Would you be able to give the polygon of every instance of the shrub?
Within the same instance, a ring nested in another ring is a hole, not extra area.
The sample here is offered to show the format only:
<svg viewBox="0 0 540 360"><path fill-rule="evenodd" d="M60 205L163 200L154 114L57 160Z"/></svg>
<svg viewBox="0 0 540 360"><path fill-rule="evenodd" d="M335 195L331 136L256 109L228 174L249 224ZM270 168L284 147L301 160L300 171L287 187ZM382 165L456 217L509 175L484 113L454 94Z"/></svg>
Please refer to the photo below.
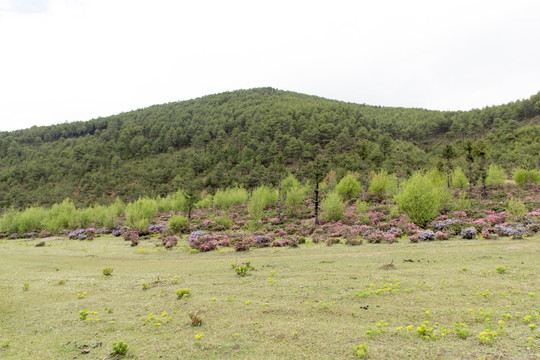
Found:
<svg viewBox="0 0 540 360"><path fill-rule="evenodd" d="M228 215L225 214L220 216L214 217L212 217L212 221L215 223L214 227L217 231L230 229L233 223L232 218Z"/></svg>
<svg viewBox="0 0 540 360"><path fill-rule="evenodd" d="M174 193L170 194L164 199L158 198L157 202L159 210L165 212L175 211L176 212L184 210L186 202L186 198L184 194L180 189Z"/></svg>
<svg viewBox="0 0 540 360"><path fill-rule="evenodd" d="M131 228L143 231L146 229L151 218L155 217L158 211L158 205L156 200L148 198L141 198L136 201L128 204L125 210L126 222Z"/></svg>
<svg viewBox="0 0 540 360"><path fill-rule="evenodd" d="M211 195L207 194L205 196L196 203L195 203L194 207L200 209L206 208L210 208L212 206L213 202L213 198Z"/></svg>
<svg viewBox="0 0 540 360"><path fill-rule="evenodd" d="M47 212L44 208L38 207L30 207L21 212L17 214L16 221L14 224L16 227L16 232L21 233L25 233L35 231L40 231L42 228L42 219L46 217Z"/></svg>
<svg viewBox="0 0 540 360"><path fill-rule="evenodd" d="M447 240L449 239L449 235L446 233L439 231L435 233L435 239L440 240Z"/></svg>
<svg viewBox="0 0 540 360"><path fill-rule="evenodd" d="M392 244L395 240L395 235L391 233L386 233L378 230L366 236L366 238L369 243L382 243L384 242Z"/></svg>
<svg viewBox="0 0 540 360"><path fill-rule="evenodd" d="M460 167L456 167L453 172L452 177L452 185L454 188L465 189L469 186L469 182L467 178Z"/></svg>
<svg viewBox="0 0 540 360"><path fill-rule="evenodd" d="M342 220L344 216L343 203L340 195L335 192L331 192L333 193L328 194L322 202L321 206L322 212L322 216L325 220L330 221L337 221Z"/></svg>
<svg viewBox="0 0 540 360"><path fill-rule="evenodd" d="M513 197L509 200L506 211L511 214L516 220L523 219L527 212L527 209L524 203L518 199L517 199Z"/></svg>
<svg viewBox="0 0 540 360"><path fill-rule="evenodd" d="M540 170L530 170L530 173L528 170L524 169L516 168L513 173L513 178L516 182L517 185L522 187L526 185L529 181L529 173L530 175L530 179L531 183L535 183L536 184L540 183Z"/></svg>
<svg viewBox="0 0 540 360"><path fill-rule="evenodd" d="M238 241L234 243L234 247L236 251L248 251L250 248L252 243L250 239L243 239L245 240Z"/></svg>
<svg viewBox="0 0 540 360"><path fill-rule="evenodd" d="M423 230L418 236L420 240L424 241L428 241L435 240L435 234L430 230Z"/></svg>
<svg viewBox="0 0 540 360"><path fill-rule="evenodd" d="M123 234L124 239L127 241L131 241L131 246L137 246L140 240L139 239L140 232L136 230L131 230L133 231L125 231Z"/></svg>
<svg viewBox="0 0 540 360"><path fill-rule="evenodd" d="M289 174L281 183L281 187L282 197L285 201L288 195L288 194L291 189L301 187L301 183L291 174Z"/></svg>
<svg viewBox="0 0 540 360"><path fill-rule="evenodd" d="M305 187L298 183L298 184L289 189L288 190L285 199L285 205L287 206L289 214L296 215L299 207L303 204L307 197L308 191L307 187Z"/></svg>
<svg viewBox="0 0 540 360"><path fill-rule="evenodd" d="M492 184L504 184L504 183L507 178L507 177L503 169L498 166L492 163L489 167L487 174L486 183L487 185Z"/></svg>
<svg viewBox="0 0 540 360"><path fill-rule="evenodd" d="M335 188L335 190L342 198L347 199L353 198L357 196L360 192L362 188L360 184L353 175L349 174L340 180L340 181Z"/></svg>
<svg viewBox="0 0 540 360"><path fill-rule="evenodd" d="M169 249L177 245L177 240L175 236L167 236L162 239L163 246L167 249Z"/></svg>
<svg viewBox="0 0 540 360"><path fill-rule="evenodd" d="M370 183L368 191L377 197L382 198L394 191L396 186L395 179L391 176L385 171L381 170L380 172L374 175Z"/></svg>
<svg viewBox="0 0 540 360"><path fill-rule="evenodd" d="M43 221L43 227L48 231L52 233L58 233L65 229L70 229L76 227L76 223L74 215L77 211L74 204L70 199L66 199L60 204L54 204L49 210L46 217Z"/></svg>
<svg viewBox="0 0 540 360"><path fill-rule="evenodd" d="M477 231L475 227L469 227L461 230L461 235L463 239L474 239L477 235Z"/></svg>
<svg viewBox="0 0 540 360"><path fill-rule="evenodd" d="M180 233L187 229L188 221L187 217L180 215L174 215L169 218L168 225L169 229L170 228L173 233Z"/></svg>
<svg viewBox="0 0 540 360"><path fill-rule="evenodd" d="M248 192L243 188L238 187L234 188L228 188L225 190L218 190L215 194L213 200L214 206L218 208L229 208L236 205L246 204L248 199Z"/></svg>
<svg viewBox="0 0 540 360"><path fill-rule="evenodd" d="M432 186L427 178L419 173L415 173L406 183L402 192L395 196L395 200L401 211L408 215L412 222L421 227L423 227L437 216L440 205L440 200L438 194L437 189Z"/></svg>
<svg viewBox="0 0 540 360"><path fill-rule="evenodd" d="M124 356L127 354L128 350L128 346L125 342L121 341L117 342L119 343L115 342L113 344L113 354L117 356Z"/></svg>

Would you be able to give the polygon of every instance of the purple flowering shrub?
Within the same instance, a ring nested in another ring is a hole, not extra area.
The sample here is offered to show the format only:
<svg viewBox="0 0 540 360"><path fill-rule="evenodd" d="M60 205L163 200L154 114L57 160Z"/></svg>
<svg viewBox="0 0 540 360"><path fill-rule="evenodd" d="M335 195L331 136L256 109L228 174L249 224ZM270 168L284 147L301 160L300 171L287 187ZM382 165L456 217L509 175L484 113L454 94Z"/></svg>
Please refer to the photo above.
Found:
<svg viewBox="0 0 540 360"><path fill-rule="evenodd" d="M475 227L469 227L461 230L461 235L463 239L473 239L476 237L477 233L477 231Z"/></svg>

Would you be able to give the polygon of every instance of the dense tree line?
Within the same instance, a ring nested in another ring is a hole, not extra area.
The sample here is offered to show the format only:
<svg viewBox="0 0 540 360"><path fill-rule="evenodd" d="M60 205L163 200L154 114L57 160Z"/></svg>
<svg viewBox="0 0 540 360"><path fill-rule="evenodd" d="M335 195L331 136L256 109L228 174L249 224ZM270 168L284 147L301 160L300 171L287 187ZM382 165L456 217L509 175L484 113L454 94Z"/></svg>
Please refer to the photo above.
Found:
<svg viewBox="0 0 540 360"><path fill-rule="evenodd" d="M201 182L201 188L211 193L220 188L236 185L252 188L261 184L277 184L285 169L302 179L311 177L309 164L321 153L339 179L352 170L364 174L382 169L399 177L437 165L446 146L451 144L457 154L451 161L466 170L465 143L485 139L487 162L498 164L508 172L514 167L537 168L540 160L540 92L529 99L465 112L448 112L360 105L267 88L260 88L212 95L197 99L160 105L104 118L0 133L0 207L24 207L28 205L50 205L69 197L78 204L109 203L118 197L129 201L143 195L159 196L184 187L188 180Z"/></svg>

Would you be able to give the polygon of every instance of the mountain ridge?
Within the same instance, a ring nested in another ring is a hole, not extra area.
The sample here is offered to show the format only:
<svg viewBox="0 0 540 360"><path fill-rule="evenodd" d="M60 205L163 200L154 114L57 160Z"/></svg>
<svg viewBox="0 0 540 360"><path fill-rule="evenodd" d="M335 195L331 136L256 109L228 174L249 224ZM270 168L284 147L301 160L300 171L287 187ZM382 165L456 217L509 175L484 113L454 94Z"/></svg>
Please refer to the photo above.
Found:
<svg viewBox="0 0 540 360"><path fill-rule="evenodd" d="M385 170L394 173L398 162L403 177L417 170L426 169L437 164L441 147L452 143L459 151L466 140L484 140L490 145L489 160L509 171L529 158L538 167L540 126L540 92L527 99L497 106L465 111L445 111L357 104L266 87L232 91L158 105L95 119L0 133L0 207L52 204L68 197L80 203L109 202L118 197L129 200L145 195L165 195L185 183L184 175L201 180L206 191L213 192L216 188L237 185L252 187L264 182L275 185L275 168L278 155L284 158L284 166L300 178L306 178L308 164L318 155L326 156L340 177L351 171L360 171L358 147L362 141L368 145L369 155L365 163L369 171ZM455 166L466 164L461 157L455 160Z"/></svg>

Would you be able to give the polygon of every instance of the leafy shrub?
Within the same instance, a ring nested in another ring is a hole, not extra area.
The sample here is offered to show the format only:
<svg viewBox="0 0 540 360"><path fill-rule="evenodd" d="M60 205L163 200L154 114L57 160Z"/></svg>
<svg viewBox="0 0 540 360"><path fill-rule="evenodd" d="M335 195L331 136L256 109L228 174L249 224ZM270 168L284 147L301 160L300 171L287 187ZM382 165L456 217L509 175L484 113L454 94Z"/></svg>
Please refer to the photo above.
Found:
<svg viewBox="0 0 540 360"><path fill-rule="evenodd" d="M363 240L360 237L356 236L347 236L345 242L346 244L352 246L356 246L361 245L363 244Z"/></svg>
<svg viewBox="0 0 540 360"><path fill-rule="evenodd" d="M159 210L165 212L175 211L176 212L184 210L186 203L186 198L184 194L180 189L174 193L170 194L165 198L158 198L157 203Z"/></svg>
<svg viewBox="0 0 540 360"><path fill-rule="evenodd" d="M117 342L114 342L113 345L113 354L117 356L124 356L127 354L128 350L128 346L125 342L121 341Z"/></svg>
<svg viewBox="0 0 540 360"><path fill-rule="evenodd" d="M233 223L233 222L230 216L226 214L216 217L212 217L212 221L214 222L214 230L218 231L230 229Z"/></svg>
<svg viewBox="0 0 540 360"><path fill-rule="evenodd" d="M412 222L421 227L423 227L437 216L440 205L440 202L437 190L426 177L419 173L416 173L407 181L402 192L401 192L395 196L395 200L401 211L408 215Z"/></svg>
<svg viewBox="0 0 540 360"><path fill-rule="evenodd" d="M466 176L463 171L460 167L456 167L453 172L452 177L452 187L462 189L466 189L469 184L469 182Z"/></svg>
<svg viewBox="0 0 540 360"><path fill-rule="evenodd" d="M321 207L322 213L322 217L328 221L337 221L342 220L344 216L343 203L340 195L336 192L331 192L333 193L328 194L322 202Z"/></svg>
<svg viewBox="0 0 540 360"><path fill-rule="evenodd" d="M368 191L379 198L383 198L394 191L396 186L395 178L390 175L385 171L381 170L380 172L374 175L370 183Z"/></svg>
<svg viewBox="0 0 540 360"><path fill-rule="evenodd" d="M530 173L527 169L516 168L513 173L513 178L517 185L521 187L525 186L529 181L529 173L530 175L530 179L531 183L535 184L539 184L540 182L540 170L530 170Z"/></svg>
<svg viewBox="0 0 540 360"><path fill-rule="evenodd" d="M518 199L512 197L509 201L507 206L507 210L515 219L520 220L518 219L523 219L527 212L527 209L524 203Z"/></svg>
<svg viewBox="0 0 540 360"><path fill-rule="evenodd" d="M475 227L469 227L461 230L461 235L463 239L474 239L477 235L477 231Z"/></svg>
<svg viewBox="0 0 540 360"><path fill-rule="evenodd" d="M46 217L43 221L43 225L46 230L52 233L58 233L65 229L71 229L76 227L76 220L74 216L77 211L74 204L70 199L66 199L60 204L54 204L49 210Z"/></svg>
<svg viewBox="0 0 540 360"><path fill-rule="evenodd" d="M489 168L487 173L486 184L504 184L507 178L506 174L503 169L498 166L494 164L490 164Z"/></svg>
<svg viewBox="0 0 540 360"><path fill-rule="evenodd" d="M186 230L188 225L188 221L187 217L180 215L174 215L169 218L168 225L169 229L170 228L173 233L180 233Z"/></svg>
<svg viewBox="0 0 540 360"><path fill-rule="evenodd" d="M200 209L206 208L210 208L212 206L213 202L213 198L211 195L207 194L205 196L196 203L195 203L194 207Z"/></svg>
<svg viewBox="0 0 540 360"><path fill-rule="evenodd" d="M286 195L285 200L285 204L288 210L289 214L296 215L300 206L302 205L307 198L308 188L303 186L299 182L298 184L288 189Z"/></svg>
<svg viewBox="0 0 540 360"><path fill-rule="evenodd" d="M359 182L355 178L352 174L349 174L340 180L340 181L335 188L335 190L342 198L347 199L353 198L357 196L360 192L362 188Z"/></svg>
<svg viewBox="0 0 540 360"><path fill-rule="evenodd" d="M125 210L126 222L131 228L143 231L146 229L151 218L155 217L158 211L158 205L156 200L148 198L141 198L136 201L128 204Z"/></svg>
<svg viewBox="0 0 540 360"><path fill-rule="evenodd" d="M358 220L359 223L364 224L369 224L370 222L369 216L367 215L369 207L369 204L366 202L359 199L356 202L357 215L358 214L359 215Z"/></svg>
<svg viewBox="0 0 540 360"><path fill-rule="evenodd" d="M228 188L225 190L218 190L215 194L213 200L214 206L218 208L229 208L233 206L238 205L246 204L248 200L248 192L243 188L237 187L235 188Z"/></svg>
<svg viewBox="0 0 540 360"><path fill-rule="evenodd" d="M281 187L282 197L285 201L291 189L301 187L301 183L291 174L289 174L281 183Z"/></svg>

